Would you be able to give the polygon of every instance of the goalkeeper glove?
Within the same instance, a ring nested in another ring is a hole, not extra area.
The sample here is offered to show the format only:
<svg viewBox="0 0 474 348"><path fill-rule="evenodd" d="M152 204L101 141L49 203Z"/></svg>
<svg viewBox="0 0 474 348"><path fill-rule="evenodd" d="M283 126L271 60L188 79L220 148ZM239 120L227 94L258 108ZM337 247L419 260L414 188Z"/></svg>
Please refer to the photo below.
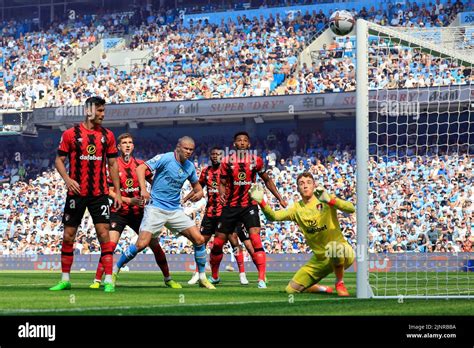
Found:
<svg viewBox="0 0 474 348"><path fill-rule="evenodd" d="M331 198L324 187L320 185L320 186L317 187L314 193L318 200L331 206L335 206L334 205L336 202L335 198Z"/></svg>
<svg viewBox="0 0 474 348"><path fill-rule="evenodd" d="M264 195L264 189L258 184L252 184L252 185L249 191L250 197L260 205L264 207L265 203L263 199Z"/></svg>

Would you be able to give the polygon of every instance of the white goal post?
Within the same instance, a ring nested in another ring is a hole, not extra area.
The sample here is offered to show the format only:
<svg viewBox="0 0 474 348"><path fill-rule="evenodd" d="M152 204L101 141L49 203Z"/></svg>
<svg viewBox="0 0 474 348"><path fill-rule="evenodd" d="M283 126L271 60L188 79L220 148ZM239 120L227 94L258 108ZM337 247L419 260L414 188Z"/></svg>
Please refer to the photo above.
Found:
<svg viewBox="0 0 474 348"><path fill-rule="evenodd" d="M474 253L462 251L462 241L467 237L462 225L469 213L469 202L464 191L472 187L472 175L462 174L461 166L472 173L474 138L473 116L474 112L474 27L419 28L401 29L385 27L358 18L356 26L356 111L357 199L357 298L474 298ZM441 196L441 205L430 198ZM457 201L450 201L449 195L456 195ZM395 240L386 241L388 235ZM390 234L383 232L389 227ZM435 238L439 232L439 241Z"/></svg>

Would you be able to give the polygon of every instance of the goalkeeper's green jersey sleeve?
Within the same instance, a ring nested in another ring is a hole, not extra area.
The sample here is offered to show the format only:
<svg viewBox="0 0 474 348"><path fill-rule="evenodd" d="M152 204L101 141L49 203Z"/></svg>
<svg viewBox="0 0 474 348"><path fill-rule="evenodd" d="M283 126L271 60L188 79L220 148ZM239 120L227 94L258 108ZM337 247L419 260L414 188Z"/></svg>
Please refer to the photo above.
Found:
<svg viewBox="0 0 474 348"><path fill-rule="evenodd" d="M341 231L340 225L337 216L337 209L347 213L353 213L355 209L354 205L350 202L337 198L334 207L322 202L315 197L311 201L305 204L302 200L295 204L284 210L273 211L268 204L262 210L266 217L272 221L283 221L288 220L296 222L305 236L306 242L313 252L318 258L325 258L325 247L328 243L333 241L347 243Z"/></svg>

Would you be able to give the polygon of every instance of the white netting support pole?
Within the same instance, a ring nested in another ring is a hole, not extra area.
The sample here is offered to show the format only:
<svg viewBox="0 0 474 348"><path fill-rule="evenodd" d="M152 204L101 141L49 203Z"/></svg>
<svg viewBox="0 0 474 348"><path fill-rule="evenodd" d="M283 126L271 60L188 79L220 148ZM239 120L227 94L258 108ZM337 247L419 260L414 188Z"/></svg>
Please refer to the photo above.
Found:
<svg viewBox="0 0 474 348"><path fill-rule="evenodd" d="M368 168L369 142L369 106L368 83L368 29L367 22L358 18L356 28L356 78L357 82L356 97L356 131L357 179L357 298L370 298L369 281L368 238Z"/></svg>

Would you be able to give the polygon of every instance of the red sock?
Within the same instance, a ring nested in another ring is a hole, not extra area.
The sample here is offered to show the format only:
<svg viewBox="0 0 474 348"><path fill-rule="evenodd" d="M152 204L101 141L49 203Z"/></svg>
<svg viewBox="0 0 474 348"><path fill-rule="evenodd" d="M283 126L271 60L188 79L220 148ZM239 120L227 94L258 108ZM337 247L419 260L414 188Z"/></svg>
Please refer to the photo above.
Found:
<svg viewBox="0 0 474 348"><path fill-rule="evenodd" d="M103 275L105 270L102 260L102 256L99 260L99 263L96 272L95 280L97 281L101 281ZM109 243L112 243L113 248L113 252L115 250L117 243L111 242ZM113 258L113 256L111 257ZM112 260L113 263L113 259Z"/></svg>
<svg viewBox="0 0 474 348"><path fill-rule="evenodd" d="M63 241L62 245L61 254L61 262L62 272L65 273L70 273L71 268L73 261L73 247L74 243L70 243L66 242Z"/></svg>
<svg viewBox="0 0 474 348"><path fill-rule="evenodd" d="M103 273L104 273L104 267L102 263L102 260L100 259L98 264L96 272L95 281L101 281Z"/></svg>
<svg viewBox="0 0 474 348"><path fill-rule="evenodd" d="M234 249L234 255L239 269L239 273L241 273L245 272L244 261L244 257L242 249L239 247Z"/></svg>
<svg viewBox="0 0 474 348"><path fill-rule="evenodd" d="M219 267L223 257L223 251L222 251L224 243L224 240L220 239L219 237L215 237L214 240L213 248L211 250L210 257L210 261L212 273L212 277L216 280L219 276Z"/></svg>
<svg viewBox="0 0 474 348"><path fill-rule="evenodd" d="M252 233L251 235L250 233L250 239L254 248L254 252L252 256L252 258L257 268L259 274L258 276L258 280L265 280L266 266L266 255L262 246L262 244L261 239L259 234Z"/></svg>
<svg viewBox="0 0 474 348"><path fill-rule="evenodd" d="M152 250L154 254L155 258L157 264L161 270L165 278L167 278L170 276L169 269L165 254L159 243L154 243L151 247Z"/></svg>
<svg viewBox="0 0 474 348"><path fill-rule="evenodd" d="M113 253L115 249L116 245L116 243L110 241L106 243L101 243L101 264L103 265L105 274L107 275L111 275L113 270Z"/></svg>

